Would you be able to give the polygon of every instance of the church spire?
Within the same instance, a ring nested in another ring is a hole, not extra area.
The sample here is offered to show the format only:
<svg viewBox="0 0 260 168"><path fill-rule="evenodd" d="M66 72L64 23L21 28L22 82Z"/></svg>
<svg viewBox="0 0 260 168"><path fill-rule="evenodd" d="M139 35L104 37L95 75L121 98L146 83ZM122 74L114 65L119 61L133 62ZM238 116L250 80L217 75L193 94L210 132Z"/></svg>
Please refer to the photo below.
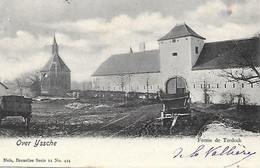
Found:
<svg viewBox="0 0 260 168"><path fill-rule="evenodd" d="M54 37L52 48L52 54L57 53L58 55L58 43L57 45L55 34Z"/></svg>

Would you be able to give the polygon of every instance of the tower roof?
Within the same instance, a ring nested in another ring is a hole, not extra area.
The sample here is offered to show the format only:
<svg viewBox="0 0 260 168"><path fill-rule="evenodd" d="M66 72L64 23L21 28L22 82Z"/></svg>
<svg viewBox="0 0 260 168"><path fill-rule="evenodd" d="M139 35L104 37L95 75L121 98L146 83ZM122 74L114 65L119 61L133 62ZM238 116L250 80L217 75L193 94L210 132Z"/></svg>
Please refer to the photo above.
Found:
<svg viewBox="0 0 260 168"><path fill-rule="evenodd" d="M59 72L60 71L70 72L70 70L64 62L60 57L58 53L58 44L57 44L55 36L54 37L52 48L52 55L48 62L46 64L41 70L42 71L48 71L52 69L53 65L53 64L57 64L57 68Z"/></svg>
<svg viewBox="0 0 260 168"><path fill-rule="evenodd" d="M168 33L163 37L158 40L159 41L171 39L176 38L190 36L192 36L206 40L205 39L205 38L199 35L188 26L185 24L181 24L183 25L177 25Z"/></svg>

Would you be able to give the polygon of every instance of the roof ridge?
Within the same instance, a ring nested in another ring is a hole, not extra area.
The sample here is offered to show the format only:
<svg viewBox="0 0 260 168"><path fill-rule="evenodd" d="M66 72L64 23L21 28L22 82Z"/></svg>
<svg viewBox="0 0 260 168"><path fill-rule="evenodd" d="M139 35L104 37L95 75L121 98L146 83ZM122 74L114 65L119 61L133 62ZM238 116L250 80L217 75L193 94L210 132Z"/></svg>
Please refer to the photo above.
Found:
<svg viewBox="0 0 260 168"><path fill-rule="evenodd" d="M159 49L155 49L151 50L139 51L136 52L130 53L128 53L114 54L110 55L112 56L117 55L126 55L138 53L147 52L155 51L159 51Z"/></svg>
<svg viewBox="0 0 260 168"><path fill-rule="evenodd" d="M231 39L227 40L223 40L211 42L207 42L204 44L209 44L218 43L227 42L236 41L249 40L256 38L259 38L257 37L243 37L245 38Z"/></svg>

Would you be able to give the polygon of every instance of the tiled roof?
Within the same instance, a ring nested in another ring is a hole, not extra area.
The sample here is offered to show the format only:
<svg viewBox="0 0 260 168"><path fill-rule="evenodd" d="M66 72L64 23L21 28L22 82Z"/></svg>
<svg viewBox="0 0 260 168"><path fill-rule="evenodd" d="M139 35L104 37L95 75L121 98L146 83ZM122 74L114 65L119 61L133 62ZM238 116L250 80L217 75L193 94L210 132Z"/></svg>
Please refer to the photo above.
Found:
<svg viewBox="0 0 260 168"><path fill-rule="evenodd" d="M181 25L177 25L168 33L163 37L158 40L158 41L170 39L176 38L189 36L193 36L198 38L205 39L205 38L199 35L195 32L188 26L185 24Z"/></svg>
<svg viewBox="0 0 260 168"><path fill-rule="evenodd" d="M243 57L243 54L247 60L251 56L254 66L260 67L260 57L259 38L251 38L249 39L233 40L217 42L207 43L204 46L198 59L196 63L191 70L217 69L232 68L240 67L244 67L248 66L248 64Z"/></svg>
<svg viewBox="0 0 260 168"><path fill-rule="evenodd" d="M158 72L160 71L160 67L159 50L149 50L151 51L146 51L133 53L121 54L117 55L113 55L101 64L97 70L91 75L93 76L116 75L120 74L149 73L154 72Z"/></svg>
<svg viewBox="0 0 260 168"><path fill-rule="evenodd" d="M40 70L43 71L47 71L51 70L52 66L53 68L53 63L55 62L57 63L57 67L58 71L70 72L70 70L64 62L56 52L55 52L44 67Z"/></svg>

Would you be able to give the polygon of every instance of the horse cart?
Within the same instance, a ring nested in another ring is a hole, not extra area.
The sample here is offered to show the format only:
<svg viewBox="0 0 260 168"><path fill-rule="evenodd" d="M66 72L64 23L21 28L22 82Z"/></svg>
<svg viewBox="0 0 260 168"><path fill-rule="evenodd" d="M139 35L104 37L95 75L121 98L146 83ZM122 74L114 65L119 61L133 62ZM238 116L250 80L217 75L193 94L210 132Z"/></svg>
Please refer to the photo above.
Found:
<svg viewBox="0 0 260 168"><path fill-rule="evenodd" d="M29 126L32 115L32 109L31 105L32 103L32 99L30 98L26 98L22 96L4 96L0 97L0 125L2 120L2 119L9 116L19 116L23 117L27 125L28 130L29 128Z"/></svg>
<svg viewBox="0 0 260 168"><path fill-rule="evenodd" d="M172 131L172 129L176 123L178 117L183 116L192 116L192 112L190 108L190 92L185 92L187 93L183 93L169 94L159 93L159 97L162 103L162 107L161 114L160 118L156 118L160 120L163 126L170 126L170 134Z"/></svg>

